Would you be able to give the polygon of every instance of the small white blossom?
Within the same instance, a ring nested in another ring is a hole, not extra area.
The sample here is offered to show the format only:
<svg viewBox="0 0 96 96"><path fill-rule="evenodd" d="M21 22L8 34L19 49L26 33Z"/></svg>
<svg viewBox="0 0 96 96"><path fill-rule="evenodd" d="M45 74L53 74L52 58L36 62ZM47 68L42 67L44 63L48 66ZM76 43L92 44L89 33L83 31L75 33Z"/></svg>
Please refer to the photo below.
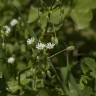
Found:
<svg viewBox="0 0 96 96"><path fill-rule="evenodd" d="M40 42L36 45L36 47L37 49L42 50L46 47L45 44L44 44Z"/></svg>
<svg viewBox="0 0 96 96"><path fill-rule="evenodd" d="M10 23L11 26L16 26L14 25L18 24L18 20L17 19L13 19Z"/></svg>
<svg viewBox="0 0 96 96"><path fill-rule="evenodd" d="M15 58L13 57L9 57L8 59L8 63L12 64L13 63L15 62Z"/></svg>
<svg viewBox="0 0 96 96"><path fill-rule="evenodd" d="M46 48L49 49L53 49L55 45L56 44L50 42L46 44Z"/></svg>
<svg viewBox="0 0 96 96"><path fill-rule="evenodd" d="M40 57L39 56L36 57L39 61Z"/></svg>
<svg viewBox="0 0 96 96"><path fill-rule="evenodd" d="M4 27L3 25L3 30L1 30L1 31L3 35L3 31L4 31L6 35L10 33L11 32L11 28L9 26L5 25Z"/></svg>
<svg viewBox="0 0 96 96"><path fill-rule="evenodd" d="M33 43L34 43L35 39L34 37L32 38L27 39L27 44L29 45Z"/></svg>

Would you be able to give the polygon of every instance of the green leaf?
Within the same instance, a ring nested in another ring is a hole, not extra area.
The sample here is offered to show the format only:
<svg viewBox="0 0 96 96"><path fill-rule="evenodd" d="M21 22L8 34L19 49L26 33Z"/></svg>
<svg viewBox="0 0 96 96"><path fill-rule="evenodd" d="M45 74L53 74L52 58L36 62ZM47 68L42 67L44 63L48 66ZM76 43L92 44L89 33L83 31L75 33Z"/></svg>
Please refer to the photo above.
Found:
<svg viewBox="0 0 96 96"><path fill-rule="evenodd" d="M81 9L82 11L88 9L88 10L91 9L96 8L96 0L77 0L76 3L75 8L77 9Z"/></svg>
<svg viewBox="0 0 96 96"><path fill-rule="evenodd" d="M11 55L13 53L15 48L14 47L13 45L9 43L10 44L6 44L6 52L10 53Z"/></svg>
<svg viewBox="0 0 96 96"><path fill-rule="evenodd" d="M65 82L68 78L68 68L66 67L62 67L60 70L62 79L65 80L62 82Z"/></svg>
<svg viewBox="0 0 96 96"><path fill-rule="evenodd" d="M96 71L96 63L94 59L92 58L87 57L85 58L81 61L81 64L87 65L90 70L94 72Z"/></svg>
<svg viewBox="0 0 96 96"><path fill-rule="evenodd" d="M84 89L83 91L82 89L82 96L91 96L93 94L92 89L91 87L87 87L87 85Z"/></svg>
<svg viewBox="0 0 96 96"><path fill-rule="evenodd" d="M71 83L69 83L69 87L70 91L69 92L69 96L79 96L77 91Z"/></svg>
<svg viewBox="0 0 96 96"><path fill-rule="evenodd" d="M28 21L30 23L35 21L38 17L38 8L32 7L31 7L29 12Z"/></svg>
<svg viewBox="0 0 96 96"><path fill-rule="evenodd" d="M73 10L72 11L71 15L74 20L79 28L84 28L89 26L89 23L92 18L92 14L91 10L94 8L96 8L96 0L77 0L76 3L76 4Z"/></svg>
<svg viewBox="0 0 96 96"><path fill-rule="evenodd" d="M81 64L81 68L84 74L86 74L89 70L88 66L83 64Z"/></svg>
<svg viewBox="0 0 96 96"><path fill-rule="evenodd" d="M0 61L0 66L3 66L1 67L0 68L0 73L1 73L7 78L9 78L10 77L9 70L7 67L7 65Z"/></svg>
<svg viewBox="0 0 96 96"><path fill-rule="evenodd" d="M70 95L71 96L73 96L71 95L72 93L76 95L73 95L74 96L79 96L81 93L81 91L76 81L76 80L72 74L70 72L70 78L69 85L71 94Z"/></svg>
<svg viewBox="0 0 96 96"><path fill-rule="evenodd" d="M20 0L13 0L12 4L18 8L22 7L21 6L20 2L18 1Z"/></svg>
<svg viewBox="0 0 96 96"><path fill-rule="evenodd" d="M89 79L89 77L85 75L82 75L80 81L80 85L81 89L84 89L85 88L85 84L87 84Z"/></svg>
<svg viewBox="0 0 96 96"><path fill-rule="evenodd" d="M26 45L25 44L21 44L21 53L25 53L26 51Z"/></svg>
<svg viewBox="0 0 96 96"><path fill-rule="evenodd" d="M40 89L39 96L49 96L46 90L42 89L41 91Z"/></svg>
<svg viewBox="0 0 96 96"><path fill-rule="evenodd" d="M18 82L12 79L13 80L11 80L7 82L8 86L8 90L12 92L13 93L19 90L20 89L22 88L18 85Z"/></svg>
<svg viewBox="0 0 96 96"><path fill-rule="evenodd" d="M80 9L73 9L71 13L71 16L77 25L77 27L82 28L80 29L88 27L89 25L89 23L92 18L92 14L90 10L84 9L86 10Z"/></svg>
<svg viewBox="0 0 96 96"><path fill-rule="evenodd" d="M29 73L23 73L22 75L21 73L20 80L21 84L24 85L29 84L27 83L31 80L26 78L28 74Z"/></svg>
<svg viewBox="0 0 96 96"><path fill-rule="evenodd" d="M47 15L49 14L45 13L47 14L42 14L40 17L40 22L42 30L43 28L44 30L47 24Z"/></svg>
<svg viewBox="0 0 96 96"><path fill-rule="evenodd" d="M23 62L19 62L18 60L17 65L17 67L18 71L22 71L22 70L26 69L26 64Z"/></svg>
<svg viewBox="0 0 96 96"><path fill-rule="evenodd" d="M50 22L53 24L59 24L61 19L61 18L60 14L61 16L60 9L56 9L52 11L50 17Z"/></svg>

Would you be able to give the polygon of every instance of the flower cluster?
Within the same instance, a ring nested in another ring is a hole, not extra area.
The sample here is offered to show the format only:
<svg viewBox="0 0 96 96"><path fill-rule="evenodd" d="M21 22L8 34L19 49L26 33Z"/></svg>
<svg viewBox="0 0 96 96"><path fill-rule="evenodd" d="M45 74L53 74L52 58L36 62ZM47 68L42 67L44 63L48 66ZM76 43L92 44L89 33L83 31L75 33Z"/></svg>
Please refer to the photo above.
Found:
<svg viewBox="0 0 96 96"><path fill-rule="evenodd" d="M42 50L45 48L45 44L40 42L36 45L36 47L37 49Z"/></svg>
<svg viewBox="0 0 96 96"><path fill-rule="evenodd" d="M12 27L18 24L18 20L17 19L13 19L10 23L10 24Z"/></svg>
<svg viewBox="0 0 96 96"><path fill-rule="evenodd" d="M8 26L7 25L3 26L3 29L1 30L1 34L3 35L7 35L6 36L11 32L11 28Z"/></svg>
<svg viewBox="0 0 96 96"><path fill-rule="evenodd" d="M55 45L56 44L50 42L46 44L46 48L49 49L53 49Z"/></svg>
<svg viewBox="0 0 96 96"><path fill-rule="evenodd" d="M37 49L39 50L43 50L44 48L49 49L53 49L55 45L56 44L54 44L50 42L46 44L39 42L36 46Z"/></svg>
<svg viewBox="0 0 96 96"><path fill-rule="evenodd" d="M19 18L18 20L16 19L12 19L9 23L9 25L7 25L3 26L3 29L1 31L2 36L8 36L12 29L12 27L16 26L17 25L19 21L18 22ZM50 42L46 43L46 44L39 41L35 46L37 47L35 48L39 50L48 49L53 49L55 45L55 42L51 43L53 42ZM35 43L35 38L33 37L29 38L28 38L26 42L28 46L29 45L35 44L34 41ZM10 56L12 57L7 58L7 61L9 64L13 64L15 61L16 60L14 56ZM4 46L4 41L3 44Z"/></svg>
<svg viewBox="0 0 96 96"><path fill-rule="evenodd" d="M27 45L30 45L34 43L35 39L33 36L32 38L28 38L27 41Z"/></svg>
<svg viewBox="0 0 96 96"><path fill-rule="evenodd" d="M3 25L3 28L6 33L7 34L11 32L11 28L9 26L5 25L4 27Z"/></svg>
<svg viewBox="0 0 96 96"><path fill-rule="evenodd" d="M18 24L18 20L16 19L12 19L14 20L10 21L10 26L8 25L3 26L3 30L2 28L1 33L3 35L9 36L8 35L11 31L11 27L12 27Z"/></svg>
<svg viewBox="0 0 96 96"><path fill-rule="evenodd" d="M13 64L15 62L15 58L12 56L13 57L9 57L7 62L11 64Z"/></svg>

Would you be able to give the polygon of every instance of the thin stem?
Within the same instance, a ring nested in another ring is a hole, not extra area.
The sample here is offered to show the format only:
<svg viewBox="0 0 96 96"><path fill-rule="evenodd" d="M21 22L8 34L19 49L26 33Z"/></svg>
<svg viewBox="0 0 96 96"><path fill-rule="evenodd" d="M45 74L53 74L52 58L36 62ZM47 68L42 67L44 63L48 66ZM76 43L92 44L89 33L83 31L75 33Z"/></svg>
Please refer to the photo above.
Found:
<svg viewBox="0 0 96 96"><path fill-rule="evenodd" d="M48 57L50 59L63 52L67 50L65 49L62 50Z"/></svg>
<svg viewBox="0 0 96 96"><path fill-rule="evenodd" d="M57 79L59 82L64 93L65 93L64 86L62 86L62 82L59 75L58 74L53 64L52 63L49 63L56 75ZM50 58L47 60L50 62Z"/></svg>
<svg viewBox="0 0 96 96"><path fill-rule="evenodd" d="M70 68L69 63L69 54L67 49L66 48L48 57L49 60L59 54L65 51L67 51L66 54L66 62L68 70L68 74L67 72L68 75L70 69L69 66ZM64 93L69 94L68 91L67 87L62 85L62 83L61 79L56 70L53 64L52 63L50 64L54 71L60 84L61 84L62 89ZM69 51L71 51L70 49Z"/></svg>
<svg viewBox="0 0 96 96"><path fill-rule="evenodd" d="M3 49L5 45L4 33L2 36L3 43L2 44Z"/></svg>
<svg viewBox="0 0 96 96"><path fill-rule="evenodd" d="M53 23L53 31L56 38L56 31Z"/></svg>
<svg viewBox="0 0 96 96"><path fill-rule="evenodd" d="M21 75L30 69L30 67L27 68L23 70L18 73L18 85L21 85Z"/></svg>
<svg viewBox="0 0 96 96"><path fill-rule="evenodd" d="M96 78L94 82L95 83L94 85L94 89L95 93L94 91L94 96L96 96Z"/></svg>
<svg viewBox="0 0 96 96"><path fill-rule="evenodd" d="M66 52L66 62L68 70L69 72L69 54L70 53Z"/></svg>

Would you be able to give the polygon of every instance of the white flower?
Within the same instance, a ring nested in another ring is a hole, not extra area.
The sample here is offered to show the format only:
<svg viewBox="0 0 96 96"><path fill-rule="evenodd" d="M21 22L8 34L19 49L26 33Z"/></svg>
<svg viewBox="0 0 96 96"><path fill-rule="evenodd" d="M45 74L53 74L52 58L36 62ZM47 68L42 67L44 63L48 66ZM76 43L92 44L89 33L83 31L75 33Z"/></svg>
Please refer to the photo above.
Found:
<svg viewBox="0 0 96 96"><path fill-rule="evenodd" d="M9 57L8 59L8 63L12 64L13 63L15 62L15 58L13 57Z"/></svg>
<svg viewBox="0 0 96 96"><path fill-rule="evenodd" d="M50 42L46 44L46 48L49 49L53 49L55 45L56 44Z"/></svg>
<svg viewBox="0 0 96 96"><path fill-rule="evenodd" d="M6 35L10 33L11 32L11 28L9 26L5 25L4 27L3 25L3 30L1 30L2 34L3 32L4 31Z"/></svg>
<svg viewBox="0 0 96 96"><path fill-rule="evenodd" d="M36 45L36 47L37 49L42 50L46 47L45 44L44 44L40 42Z"/></svg>
<svg viewBox="0 0 96 96"><path fill-rule="evenodd" d="M32 38L27 39L27 44L29 45L33 43L34 43L35 39L34 37Z"/></svg>
<svg viewBox="0 0 96 96"><path fill-rule="evenodd" d="M14 25L18 24L18 20L17 19L13 19L10 23L11 26L16 26Z"/></svg>

